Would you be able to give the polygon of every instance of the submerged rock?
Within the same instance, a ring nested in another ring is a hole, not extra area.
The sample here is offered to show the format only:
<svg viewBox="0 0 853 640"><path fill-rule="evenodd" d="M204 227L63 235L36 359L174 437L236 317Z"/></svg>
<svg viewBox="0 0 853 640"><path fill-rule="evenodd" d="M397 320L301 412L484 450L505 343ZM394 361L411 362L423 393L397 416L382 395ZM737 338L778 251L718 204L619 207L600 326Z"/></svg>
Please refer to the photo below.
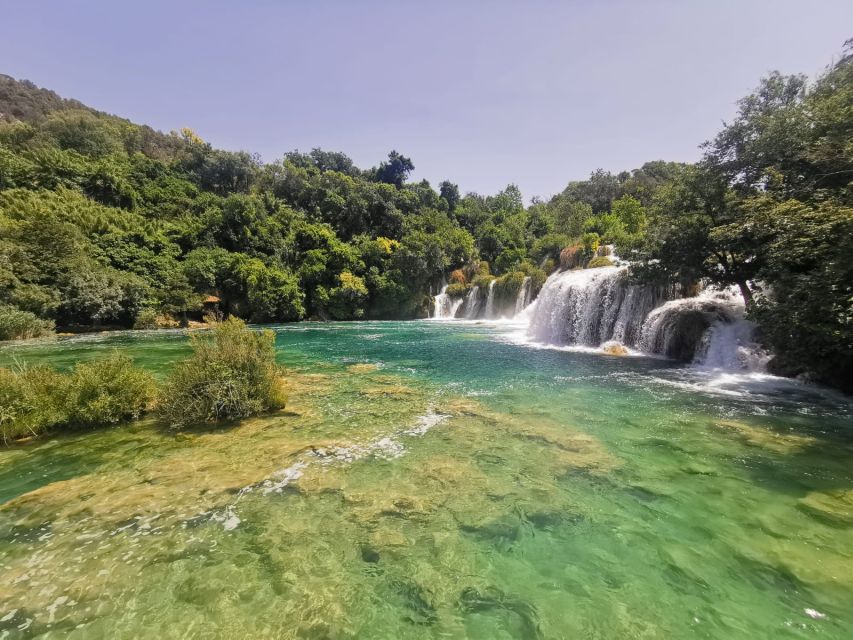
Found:
<svg viewBox="0 0 853 640"><path fill-rule="evenodd" d="M602 351L606 354L616 356L625 356L629 355L628 349L623 345L617 342L610 341L602 345Z"/></svg>
<svg viewBox="0 0 853 640"><path fill-rule="evenodd" d="M807 513L834 526L853 527L853 489L844 489L828 492L813 492L798 501L798 508Z"/></svg>
<svg viewBox="0 0 853 640"><path fill-rule="evenodd" d="M789 454L798 452L817 443L816 438L792 433L782 433L766 428L751 425L741 421L730 421L715 423L715 427L734 434L746 445L763 448L782 454Z"/></svg>
<svg viewBox="0 0 853 640"><path fill-rule="evenodd" d="M379 369L379 365L372 363L357 363L359 364L354 364L347 367L348 372L357 374L364 373L368 373L373 372Z"/></svg>

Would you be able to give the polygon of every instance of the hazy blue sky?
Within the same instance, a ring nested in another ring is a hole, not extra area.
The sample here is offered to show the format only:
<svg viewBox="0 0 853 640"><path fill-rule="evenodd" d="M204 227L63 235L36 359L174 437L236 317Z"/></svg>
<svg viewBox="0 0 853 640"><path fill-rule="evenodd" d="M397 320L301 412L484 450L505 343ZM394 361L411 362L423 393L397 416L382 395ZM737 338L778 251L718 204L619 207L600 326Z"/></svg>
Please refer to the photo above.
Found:
<svg viewBox="0 0 853 640"><path fill-rule="evenodd" d="M619 171L653 159L692 161L698 157L697 145L715 133L723 119L731 118L738 100L768 71L819 73L853 33L853 2L838 0L563 2L314 1L168 2L61 2L1 0L0 72L25 78L96 107L166 131L188 125L217 147L253 151L270 161L288 150L319 147L346 152L363 168L377 164L392 147L413 158L416 178L455 180L463 191L495 192L510 182L518 183L526 197L549 196L598 167Z"/></svg>

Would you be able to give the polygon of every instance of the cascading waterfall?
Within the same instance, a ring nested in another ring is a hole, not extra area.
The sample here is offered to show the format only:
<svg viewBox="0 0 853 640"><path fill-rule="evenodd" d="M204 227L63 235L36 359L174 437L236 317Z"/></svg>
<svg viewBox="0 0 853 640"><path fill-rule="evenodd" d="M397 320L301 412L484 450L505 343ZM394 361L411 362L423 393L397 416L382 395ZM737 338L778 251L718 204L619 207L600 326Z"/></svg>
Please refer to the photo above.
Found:
<svg viewBox="0 0 853 640"><path fill-rule="evenodd" d="M515 305L514 316L517 318L530 303L531 285L531 278L527 275L523 280L517 296Z"/></svg>
<svg viewBox="0 0 853 640"><path fill-rule="evenodd" d="M453 319L456 315L456 313L463 301L461 298L453 299L446 292L449 285L445 284L438 295L434 296L434 308L433 319Z"/></svg>
<svg viewBox="0 0 853 640"><path fill-rule="evenodd" d="M754 324L746 320L743 299L735 288L721 290L708 287L692 298L678 298L674 287L631 284L628 275L629 266L623 265L556 272L548 278L537 298L532 300L532 281L529 276L523 279L514 302L498 301L495 279L484 292L479 286L471 287L464 297L449 297L446 284L435 298L434 319L492 319L513 316L517 321L528 321L527 338L539 343L603 348L612 353L625 352L622 347L715 369L761 371L770 357L756 342ZM608 252L614 260L618 260L611 248Z"/></svg>
<svg viewBox="0 0 853 640"><path fill-rule="evenodd" d="M495 318L495 295L494 288L497 280L490 280L487 291L487 296L484 317L488 319L491 319Z"/></svg>
<svg viewBox="0 0 853 640"><path fill-rule="evenodd" d="M483 305L483 302L480 294L480 290L478 286L473 286L468 292L464 298L455 316L464 319L475 319L478 317Z"/></svg>
<svg viewBox="0 0 853 640"><path fill-rule="evenodd" d="M673 288L629 284L627 266L557 272L549 277L531 310L527 336L535 341L549 344L597 347L613 342L648 353L660 355L711 368L761 370L768 358L754 340L754 325L745 318L743 301L735 290L708 290L693 298L676 298Z"/></svg>
<svg viewBox="0 0 853 640"><path fill-rule="evenodd" d="M568 271L551 274L538 297L527 333L533 340L550 344L596 346L612 340L632 347L637 342L644 319L649 312L668 297L668 292L662 288L628 284L626 267L601 267L603 268Z"/></svg>
<svg viewBox="0 0 853 640"><path fill-rule="evenodd" d="M736 369L754 371L763 370L769 355L755 342L755 324L745 319L745 306L742 298L736 288L722 289L708 288L695 297L672 300L650 312L643 325L640 348L645 351L695 363L709 368Z"/></svg>

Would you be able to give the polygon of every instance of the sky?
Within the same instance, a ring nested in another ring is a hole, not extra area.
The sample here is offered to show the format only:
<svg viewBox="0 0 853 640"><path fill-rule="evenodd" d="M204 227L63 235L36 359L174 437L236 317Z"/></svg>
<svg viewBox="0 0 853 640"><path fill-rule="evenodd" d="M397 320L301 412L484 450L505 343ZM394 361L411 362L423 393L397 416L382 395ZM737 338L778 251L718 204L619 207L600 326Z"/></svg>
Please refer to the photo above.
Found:
<svg viewBox="0 0 853 640"><path fill-rule="evenodd" d="M362 168L378 165L392 148L412 158L416 168L411 179L453 180L463 192L495 193L511 182L519 185L526 199L550 196L599 167L616 172L635 168L650 160L696 161L700 145L736 113L736 101L751 91L768 71L818 75L853 35L853 2L829 0L773 0L517 1L271 1L41 1L0 0L0 73L27 79L96 108L166 131L188 126L217 148L256 152L268 162L288 151L321 148L346 152Z"/></svg>

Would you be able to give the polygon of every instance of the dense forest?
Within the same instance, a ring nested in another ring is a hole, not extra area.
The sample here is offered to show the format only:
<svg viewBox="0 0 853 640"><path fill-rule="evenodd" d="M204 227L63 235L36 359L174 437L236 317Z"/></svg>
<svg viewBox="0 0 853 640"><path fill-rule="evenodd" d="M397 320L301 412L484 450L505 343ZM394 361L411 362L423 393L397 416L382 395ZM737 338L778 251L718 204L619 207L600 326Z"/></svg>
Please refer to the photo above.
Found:
<svg viewBox="0 0 853 640"><path fill-rule="evenodd" d="M631 263L637 281L676 284L689 292L700 282L739 286L764 342L776 353L775 372L808 375L850 389L853 366L853 51L850 47L816 81L773 73L739 103L738 115L704 146L702 160L692 165L657 160L618 174L600 169L546 201L535 198L528 207L514 184L495 195L463 194L454 182L409 182L413 161L395 150L374 168L360 169L343 153L320 150L287 152L280 160L265 163L249 153L217 150L189 129L165 134L95 110L24 81L0 75L0 338L36 336L53 328L177 326L211 309L258 323L319 319L397 319L425 317L442 282L455 297L496 278L497 294L512 300L527 275L537 289L553 270L609 265L598 246L608 244Z"/></svg>

